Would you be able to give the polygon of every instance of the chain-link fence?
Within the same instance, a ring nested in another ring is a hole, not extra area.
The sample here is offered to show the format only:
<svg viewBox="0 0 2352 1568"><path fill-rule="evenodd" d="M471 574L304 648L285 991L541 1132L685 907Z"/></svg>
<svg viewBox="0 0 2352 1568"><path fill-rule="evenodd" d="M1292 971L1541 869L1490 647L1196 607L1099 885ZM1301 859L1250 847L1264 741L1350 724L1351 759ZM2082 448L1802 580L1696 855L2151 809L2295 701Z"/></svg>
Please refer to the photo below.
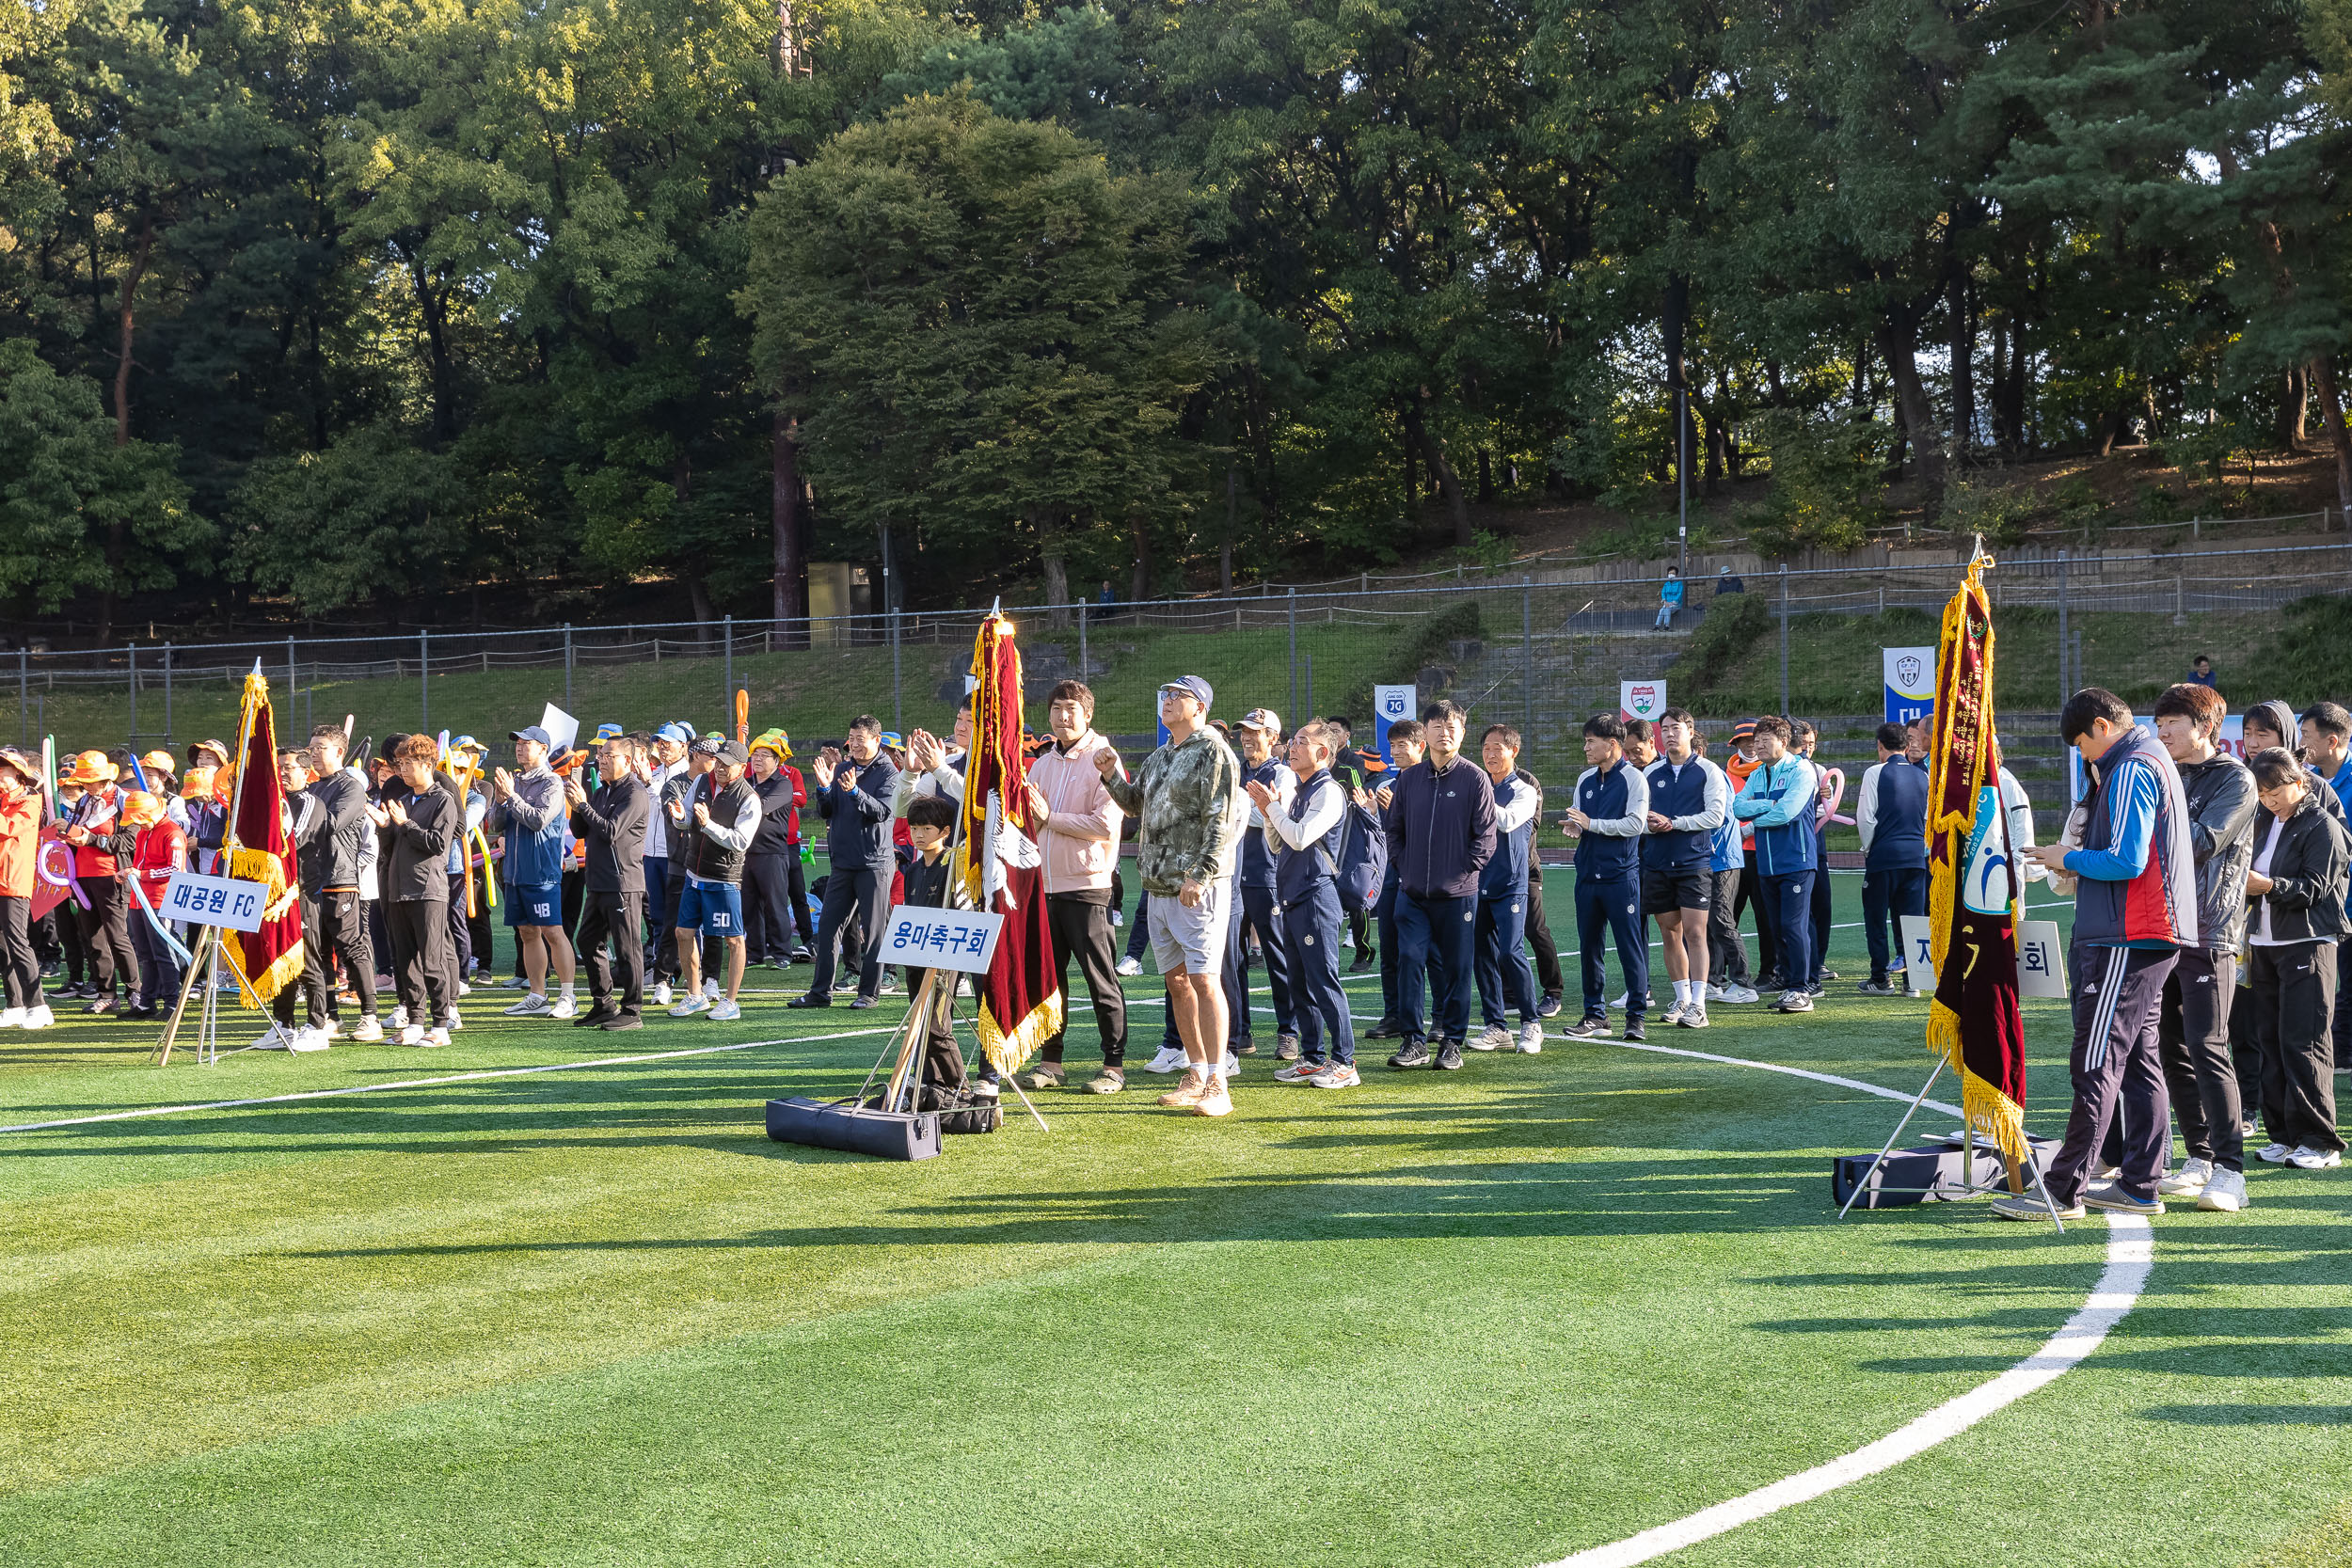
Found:
<svg viewBox="0 0 2352 1568"><path fill-rule="evenodd" d="M1217 688L1220 716L1279 705L1287 723L1315 713L1368 714L1373 684L1408 684L1464 701L1480 721L1504 721L1524 732L1531 764L1565 782L1581 763L1576 728L1589 713L1617 705L1620 682L1661 678L1717 596L1746 593L1778 637L1784 694L1792 641L1801 655L1817 616L1940 610L1962 573L1957 562L1886 552L1879 562L1772 567L1739 553L1693 556L1683 609L1662 628L1658 571L1606 563L1454 574L1413 587L1349 586L1152 602L1014 608L1035 701L1058 678L1082 676L1097 690L1099 729L1132 738L1151 736L1156 683L1175 673L1201 673ZM223 727L216 716L256 664L270 677L285 730L357 710L368 731L475 729L489 736L535 717L543 699L594 722L609 715L640 726L675 718L731 724L735 691L750 689L759 727L780 721L811 737L835 734L853 713L871 710L895 727L940 726L953 707L983 610L804 619L410 632L185 644L134 642L113 650L14 652L23 739L56 733L61 745L174 745ZM2055 613L2055 668L2033 673L2053 710L2072 687L2104 677L2121 650L2083 646L2083 618L2116 610L2179 620L2205 612L2270 612L2307 595L2352 594L2352 534L2340 543L2186 552L2017 548L1988 578L1996 609ZM1704 708L1707 692L1678 689L1674 698ZM1823 727L1867 729L1867 714Z"/></svg>

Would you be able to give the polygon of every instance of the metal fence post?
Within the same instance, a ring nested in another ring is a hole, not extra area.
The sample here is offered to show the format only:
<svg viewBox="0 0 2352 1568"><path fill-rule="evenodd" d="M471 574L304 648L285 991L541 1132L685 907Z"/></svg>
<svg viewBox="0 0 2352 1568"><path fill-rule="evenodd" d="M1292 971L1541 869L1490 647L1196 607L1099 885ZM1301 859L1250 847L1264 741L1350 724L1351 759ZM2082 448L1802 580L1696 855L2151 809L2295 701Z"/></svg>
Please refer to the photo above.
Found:
<svg viewBox="0 0 2352 1568"><path fill-rule="evenodd" d="M723 617L723 635L724 639L723 670L723 682L721 728L723 732L728 726L725 721L732 717L735 687L732 673L732 615Z"/></svg>
<svg viewBox="0 0 2352 1568"><path fill-rule="evenodd" d="M1296 619L1295 588L1286 590L1286 598L1288 627L1288 656L1290 673L1290 707L1295 716L1298 711L1298 658L1296 640Z"/></svg>
<svg viewBox="0 0 2352 1568"><path fill-rule="evenodd" d="M1082 683L1088 681L1090 675L1089 651L1088 604L1082 598L1077 605L1077 622L1079 644L1079 655L1077 677Z"/></svg>
<svg viewBox="0 0 2352 1568"><path fill-rule="evenodd" d="M1785 716L1790 711L1788 578L1787 562L1783 562L1779 566L1780 597L1779 617L1781 713Z"/></svg>
<svg viewBox="0 0 2352 1568"><path fill-rule="evenodd" d="M1532 756L1534 733L1534 700L1535 675L1533 642L1533 574L1523 574L1522 586L1523 700L1522 746Z"/></svg>
<svg viewBox="0 0 2352 1568"><path fill-rule="evenodd" d="M2058 662L2060 680L2058 705L2062 708L2073 691L2069 679L2069 552L2063 547L2058 552Z"/></svg>
<svg viewBox="0 0 2352 1568"><path fill-rule="evenodd" d="M129 736L134 752L138 735L137 721L137 695L138 689L135 641L126 643L128 675L130 733Z"/></svg>
<svg viewBox="0 0 2352 1568"><path fill-rule="evenodd" d="M289 706L289 715L291 718L291 704L297 688L295 639L291 634L287 639L287 688ZM242 766L244 759L235 759L238 766Z"/></svg>
<svg viewBox="0 0 2352 1568"><path fill-rule="evenodd" d="M565 680L565 711L570 712L573 707L573 681L575 658L572 623L566 622L564 626L564 651ZM657 639L657 663L659 643Z"/></svg>
<svg viewBox="0 0 2352 1568"><path fill-rule="evenodd" d="M165 740L167 750L171 749L173 744L173 646L167 641L163 649L164 658Z"/></svg>
<svg viewBox="0 0 2352 1568"><path fill-rule="evenodd" d="M20 744L27 747L31 744L28 726L29 721L29 644L20 647Z"/></svg>
<svg viewBox="0 0 2352 1568"><path fill-rule="evenodd" d="M1305 705L1297 709L1291 724L1294 731L1307 720L1303 716L1313 710L1314 697L1312 657L1311 652L1303 657Z"/></svg>
<svg viewBox="0 0 2352 1568"><path fill-rule="evenodd" d="M429 719L429 630L420 627L421 733L431 734Z"/></svg>

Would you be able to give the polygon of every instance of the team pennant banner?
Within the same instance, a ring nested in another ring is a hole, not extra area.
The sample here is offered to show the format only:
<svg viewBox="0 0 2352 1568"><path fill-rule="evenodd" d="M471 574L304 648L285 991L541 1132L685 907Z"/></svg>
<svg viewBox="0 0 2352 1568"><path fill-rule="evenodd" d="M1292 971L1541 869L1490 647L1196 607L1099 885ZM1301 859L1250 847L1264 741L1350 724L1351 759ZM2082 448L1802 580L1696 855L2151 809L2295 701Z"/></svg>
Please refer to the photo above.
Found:
<svg viewBox="0 0 2352 1568"><path fill-rule="evenodd" d="M989 1060L1000 1072L1012 1073L1062 1027L1064 1002L1053 972L1051 937L1043 888L1042 857L1025 798L1026 759L1023 745L1022 663L1011 623L992 613L977 634L973 663L973 740L966 759L959 872L977 907L1005 917L993 959L979 985L978 1038Z"/></svg>

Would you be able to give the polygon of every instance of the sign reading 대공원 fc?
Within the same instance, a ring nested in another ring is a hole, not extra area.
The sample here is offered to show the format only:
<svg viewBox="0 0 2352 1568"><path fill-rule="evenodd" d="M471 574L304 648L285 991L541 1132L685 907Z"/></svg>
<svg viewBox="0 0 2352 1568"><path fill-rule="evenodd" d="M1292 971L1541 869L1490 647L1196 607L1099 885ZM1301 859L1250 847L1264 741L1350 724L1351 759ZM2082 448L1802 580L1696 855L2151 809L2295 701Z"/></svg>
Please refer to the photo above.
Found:
<svg viewBox="0 0 2352 1568"><path fill-rule="evenodd" d="M1636 718L1655 721L1667 705L1666 686L1662 679L1621 682L1620 719L1629 720Z"/></svg>
<svg viewBox="0 0 2352 1568"><path fill-rule="evenodd" d="M1382 759L1393 766L1395 761L1389 750L1389 732L1392 724L1414 718L1417 702L1417 687L1413 685L1376 685L1374 689L1375 724L1374 749Z"/></svg>
<svg viewBox="0 0 2352 1568"><path fill-rule="evenodd" d="M1933 712L1937 650L1931 647L1883 647L1885 721L1906 723Z"/></svg>

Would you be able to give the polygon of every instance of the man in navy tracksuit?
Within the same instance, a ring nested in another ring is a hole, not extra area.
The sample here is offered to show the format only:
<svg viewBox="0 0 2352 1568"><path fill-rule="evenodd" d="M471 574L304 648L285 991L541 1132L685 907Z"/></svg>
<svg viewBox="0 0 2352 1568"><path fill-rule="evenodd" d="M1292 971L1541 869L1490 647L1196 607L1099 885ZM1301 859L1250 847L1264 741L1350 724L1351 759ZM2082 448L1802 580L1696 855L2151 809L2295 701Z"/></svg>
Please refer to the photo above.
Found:
<svg viewBox="0 0 2352 1568"><path fill-rule="evenodd" d="M1244 785L1263 823L1261 835L1274 847L1279 901L1301 1037L1302 1057L1274 1073L1276 1081L1332 1089L1358 1085L1349 1003L1341 984L1337 953L1343 922L1335 877L1350 807L1349 791L1330 771L1338 736L1322 721L1310 721L1291 737L1289 768L1295 785L1287 802L1279 800L1267 783L1255 779Z"/></svg>
<svg viewBox="0 0 2352 1568"><path fill-rule="evenodd" d="M1785 989L1773 1010L1801 1013L1814 1008L1804 977L1813 973L1812 887L1816 873L1818 837L1814 821L1819 777L1812 764L1792 750L1792 727L1785 718L1769 715L1757 720L1753 742L1759 764L1733 802L1734 816L1754 826L1756 861L1762 898L1771 911Z"/></svg>
<svg viewBox="0 0 2352 1568"><path fill-rule="evenodd" d="M1905 726L1890 721L1878 727L1879 762L1863 773L1856 806L1856 822L1866 863L1863 900L1871 974L1857 990L1872 996L1903 994L1890 983L1890 927L1893 954L1903 954L1900 916L1926 914L1927 850L1924 833L1929 784L1928 769L1912 764L1904 753Z"/></svg>
<svg viewBox="0 0 2352 1568"><path fill-rule="evenodd" d="M1572 1037L1591 1037L1607 1032L1602 932L1606 928L1613 940L1627 985L1624 1039L1645 1039L1643 1019L1648 1006L1648 962L1638 872L1638 847L1647 822L1648 790L1641 771L1625 755L1626 726L1615 715L1599 714L1583 723L1583 745L1588 767L1576 783L1575 803L1562 823L1577 843L1575 901L1583 991L1583 1017L1565 1032Z"/></svg>
<svg viewBox="0 0 2352 1568"><path fill-rule="evenodd" d="M1484 768L1458 754L1467 728L1467 712L1448 699L1429 704L1422 714L1426 758L1399 776L1388 818L1390 862L1398 868L1398 1019L1403 1030L1403 1045L1388 1065L1400 1069L1426 1066L1452 1071L1461 1067L1474 969L1474 925L1480 875L1496 851L1496 815L1492 788ZM1425 1026L1422 1006L1424 971L1434 983L1433 1016ZM1424 1042L1433 1033L1440 1043L1434 1056Z"/></svg>
<svg viewBox="0 0 2352 1568"><path fill-rule="evenodd" d="M892 807L898 770L881 749L881 722L869 714L853 719L844 742L846 756L827 746L812 765L818 789L811 804L828 823L828 874L818 935L816 970L809 992L787 1003L793 1008L829 1007L836 960L835 942L853 913L858 919L864 942L858 990L851 1008L871 1008L880 991L882 938L895 865Z"/></svg>
<svg viewBox="0 0 2352 1568"><path fill-rule="evenodd" d="M1695 751L1696 721L1689 710L1669 707L1657 721L1661 754L1643 772L1648 796L1646 828L1640 848L1643 911L1657 919L1675 1001L1661 1022L1693 1029L1710 1026L1705 1008L1709 970L1711 909L1714 891L1714 834L1729 820L1730 786L1727 776Z"/></svg>
<svg viewBox="0 0 2352 1568"><path fill-rule="evenodd" d="M1499 724L1487 727L1482 737L1482 759L1495 795L1498 834L1496 853L1482 872L1475 934L1476 971L1484 1033L1470 1045L1481 1052L1514 1048L1524 1053L1539 1053L1543 1041L1534 975L1524 946L1525 927L1530 900L1531 847L1540 800L1540 787L1519 778L1516 763L1522 737L1514 727ZM1516 1036L1508 1023L1511 1011L1518 1013L1519 1028Z"/></svg>
<svg viewBox="0 0 2352 1568"><path fill-rule="evenodd" d="M1400 895L1401 867L1392 856L1387 862L1381 889L1373 911L1378 932L1378 961L1383 1003L1381 1017L1364 1035L1369 1040L1395 1037L1403 1032L1398 1005L1399 942L1396 906ZM1422 760L1425 745L1420 721L1408 719L1393 723L1387 734L1392 765L1371 789L1359 785L1352 794L1356 804L1375 812L1385 834L1393 807L1395 780Z"/></svg>

